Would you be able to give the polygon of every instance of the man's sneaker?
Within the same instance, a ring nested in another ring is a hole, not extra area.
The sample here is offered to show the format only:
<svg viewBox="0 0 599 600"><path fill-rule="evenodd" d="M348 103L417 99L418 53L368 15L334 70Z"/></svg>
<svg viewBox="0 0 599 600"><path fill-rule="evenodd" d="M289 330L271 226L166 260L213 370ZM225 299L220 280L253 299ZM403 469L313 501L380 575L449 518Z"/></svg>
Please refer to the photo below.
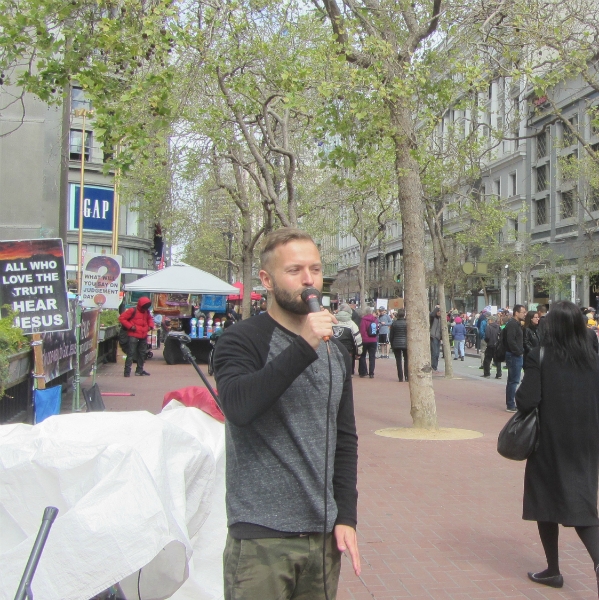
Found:
<svg viewBox="0 0 599 600"><path fill-rule="evenodd" d="M488 378L490 378L490 373L489 375L485 374L481 375L481 377Z"/></svg>
<svg viewBox="0 0 599 600"><path fill-rule="evenodd" d="M130 377L131 374L130 371L125 371L124 373L124 377Z"/></svg>
<svg viewBox="0 0 599 600"><path fill-rule="evenodd" d="M516 413L517 412L517 408L515 407L512 408L508 407L507 409L506 407L506 412L512 413Z"/></svg>
<svg viewBox="0 0 599 600"><path fill-rule="evenodd" d="M501 379L502 377L502 375L496 375L495 378L497 379Z"/></svg>
<svg viewBox="0 0 599 600"><path fill-rule="evenodd" d="M484 368L485 367L481 365L480 367L479 365L479 370L483 370Z"/></svg>
<svg viewBox="0 0 599 600"><path fill-rule="evenodd" d="M138 371L136 369L135 374L137 376L148 376L151 374L144 370Z"/></svg>

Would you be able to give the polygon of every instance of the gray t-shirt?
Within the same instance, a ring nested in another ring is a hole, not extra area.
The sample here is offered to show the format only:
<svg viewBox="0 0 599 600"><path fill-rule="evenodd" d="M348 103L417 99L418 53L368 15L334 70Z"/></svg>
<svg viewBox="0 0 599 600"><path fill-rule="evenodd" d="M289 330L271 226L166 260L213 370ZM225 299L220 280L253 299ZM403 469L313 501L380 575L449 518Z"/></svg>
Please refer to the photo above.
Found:
<svg viewBox="0 0 599 600"><path fill-rule="evenodd" d="M329 391L329 360L326 345L322 342L316 352L300 337L286 330L266 314L239 323L223 333L216 347L214 364L221 404L226 417L227 489L226 503L229 529L241 524L250 524L278 532L310 533L322 531L324 519L324 487L327 406ZM356 516L357 439L353 409L349 355L333 338L330 344L332 381L329 429L327 488L327 530L331 531L337 522L355 526Z"/></svg>

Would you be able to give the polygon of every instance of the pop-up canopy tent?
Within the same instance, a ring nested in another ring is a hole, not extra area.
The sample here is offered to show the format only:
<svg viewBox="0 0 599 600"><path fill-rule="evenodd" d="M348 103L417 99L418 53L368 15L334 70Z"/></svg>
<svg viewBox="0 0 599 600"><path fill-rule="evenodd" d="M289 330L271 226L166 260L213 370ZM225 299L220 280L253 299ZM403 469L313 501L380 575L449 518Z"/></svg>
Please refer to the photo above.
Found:
<svg viewBox="0 0 599 600"><path fill-rule="evenodd" d="M228 298L229 301L238 301L242 299L244 295L244 286L242 282L237 282L232 285L238 289L237 294L229 295ZM250 296L252 300L261 300L262 296L259 293L252 291Z"/></svg>
<svg viewBox="0 0 599 600"><path fill-rule="evenodd" d="M153 293L180 293L226 295L238 294L240 290L211 274L189 265L182 263L162 269L124 286L126 291L135 291Z"/></svg>

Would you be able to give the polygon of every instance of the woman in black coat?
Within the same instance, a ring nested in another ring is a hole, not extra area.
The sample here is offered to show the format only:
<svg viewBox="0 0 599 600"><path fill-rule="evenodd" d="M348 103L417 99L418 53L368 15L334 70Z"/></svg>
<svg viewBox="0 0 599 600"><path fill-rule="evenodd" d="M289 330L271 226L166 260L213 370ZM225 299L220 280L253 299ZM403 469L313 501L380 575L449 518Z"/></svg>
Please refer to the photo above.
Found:
<svg viewBox="0 0 599 600"><path fill-rule="evenodd" d="M539 313L535 311L528 311L525 318L523 334L524 360L525 362L528 354L532 349L540 345L540 339L538 333Z"/></svg>
<svg viewBox="0 0 599 600"><path fill-rule="evenodd" d="M558 588L563 587L563 578L560 574L558 548L559 524L575 528L593 560L596 574L599 578L599 521L597 507L599 461L599 357L592 351L582 313L573 303L563 301L554 304L546 319L542 344L543 356L541 361L541 347L535 348L528 353L524 378L516 394L517 408L526 413L538 406L540 426L539 448L527 459L524 484L523 519L536 521L548 564L546 571L527 574L532 581Z"/></svg>
<svg viewBox="0 0 599 600"><path fill-rule="evenodd" d="M396 318L390 326L389 338L396 362L398 378L399 382L408 381L408 366L407 343L407 322L405 318L405 309L399 309L397 313ZM402 365L402 355L403 357L403 368Z"/></svg>

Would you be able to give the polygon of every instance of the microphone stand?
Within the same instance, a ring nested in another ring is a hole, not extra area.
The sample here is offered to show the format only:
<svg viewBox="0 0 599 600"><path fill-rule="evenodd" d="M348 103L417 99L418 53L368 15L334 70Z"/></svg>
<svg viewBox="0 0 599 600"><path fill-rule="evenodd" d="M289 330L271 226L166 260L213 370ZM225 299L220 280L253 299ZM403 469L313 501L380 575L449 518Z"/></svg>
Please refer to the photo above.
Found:
<svg viewBox="0 0 599 600"><path fill-rule="evenodd" d="M42 553L53 523L59 511L57 508L49 506L45 508L43 515L42 522L35 541L26 566L20 583L15 596L15 600L33 600L33 595L31 589L31 584Z"/></svg>
<svg viewBox="0 0 599 600"><path fill-rule="evenodd" d="M180 344L180 348L184 359L192 365L202 380L211 395L220 408L220 403L216 393L198 365L189 348L187 345L191 340L187 335L181 335L177 337Z"/></svg>

